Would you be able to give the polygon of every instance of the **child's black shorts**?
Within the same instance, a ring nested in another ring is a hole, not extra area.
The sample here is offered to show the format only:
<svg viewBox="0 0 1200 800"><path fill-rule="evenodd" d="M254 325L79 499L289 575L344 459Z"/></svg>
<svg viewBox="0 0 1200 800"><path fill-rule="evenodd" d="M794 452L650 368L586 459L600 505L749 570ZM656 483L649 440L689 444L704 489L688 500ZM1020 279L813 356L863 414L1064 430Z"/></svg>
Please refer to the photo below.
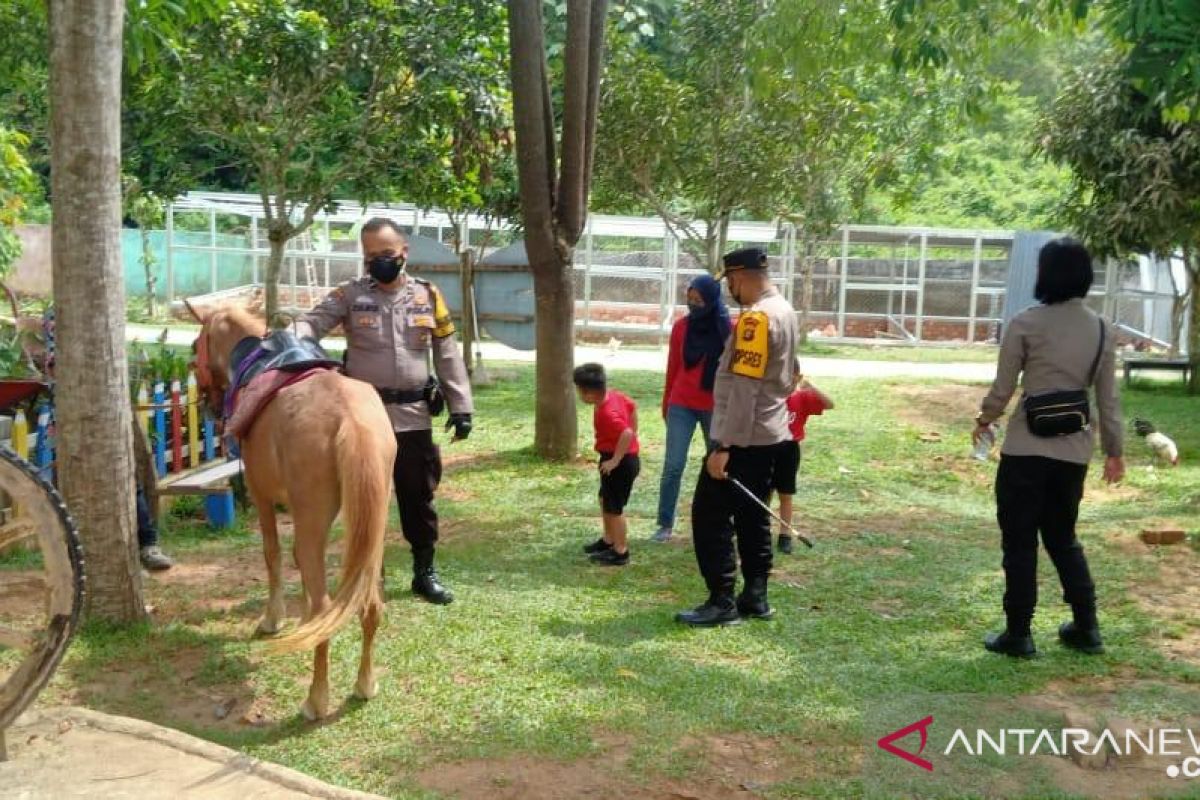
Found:
<svg viewBox="0 0 1200 800"><path fill-rule="evenodd" d="M798 470L802 459L802 449L799 442L792 441L781 444L774 469L771 487L774 492L783 495L795 495L796 491Z"/></svg>
<svg viewBox="0 0 1200 800"><path fill-rule="evenodd" d="M604 513L616 515L622 514L630 496L633 484L640 471L640 460L637 454L626 454L617 467L608 475L601 473L599 495ZM612 453L606 454L601 453L598 463L602 463L612 457Z"/></svg>

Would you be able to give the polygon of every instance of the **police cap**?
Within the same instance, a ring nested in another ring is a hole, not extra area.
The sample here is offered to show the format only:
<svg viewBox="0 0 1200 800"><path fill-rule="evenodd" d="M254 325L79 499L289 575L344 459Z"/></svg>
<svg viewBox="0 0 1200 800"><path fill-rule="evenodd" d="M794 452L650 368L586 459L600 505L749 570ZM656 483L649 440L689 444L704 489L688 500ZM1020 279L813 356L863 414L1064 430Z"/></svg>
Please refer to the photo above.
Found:
<svg viewBox="0 0 1200 800"><path fill-rule="evenodd" d="M767 253L762 248L752 247L733 251L723 256L723 275L738 270L746 269L757 270L764 270L768 269Z"/></svg>

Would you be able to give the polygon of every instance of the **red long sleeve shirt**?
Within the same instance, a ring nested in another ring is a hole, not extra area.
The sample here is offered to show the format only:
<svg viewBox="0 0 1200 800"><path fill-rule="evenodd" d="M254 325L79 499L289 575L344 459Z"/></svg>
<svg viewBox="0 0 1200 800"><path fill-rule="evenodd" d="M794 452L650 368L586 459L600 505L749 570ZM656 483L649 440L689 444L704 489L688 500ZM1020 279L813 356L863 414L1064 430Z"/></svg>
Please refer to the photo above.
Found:
<svg viewBox="0 0 1200 800"><path fill-rule="evenodd" d="M705 390L701 385L704 369L704 360L689 368L684 362L683 353L688 323L687 317L682 317L674 323L670 338L668 360L662 410L665 416L668 405L677 405L697 411L711 411L715 405L712 390Z"/></svg>

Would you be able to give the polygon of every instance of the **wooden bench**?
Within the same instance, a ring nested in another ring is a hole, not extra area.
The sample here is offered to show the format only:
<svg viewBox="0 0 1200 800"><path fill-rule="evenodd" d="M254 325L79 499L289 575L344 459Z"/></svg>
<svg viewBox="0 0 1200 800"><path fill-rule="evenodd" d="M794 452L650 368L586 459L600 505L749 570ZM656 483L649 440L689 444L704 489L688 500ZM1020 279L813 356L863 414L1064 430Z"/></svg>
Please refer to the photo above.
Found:
<svg viewBox="0 0 1200 800"><path fill-rule="evenodd" d="M1185 359L1134 358L1123 360L1123 374L1124 384L1128 387L1134 372L1139 370L1156 371L1169 371L1182 373L1184 383L1188 382L1191 370L1191 363Z"/></svg>
<svg viewBox="0 0 1200 800"><path fill-rule="evenodd" d="M175 495L220 494L230 490L229 479L241 473L242 464L240 459L202 467L191 471L170 475L160 480L156 492L159 496Z"/></svg>
<svg viewBox="0 0 1200 800"><path fill-rule="evenodd" d="M218 528L228 528L234 524L234 504L230 480L242 472L242 462L239 459L206 466L186 472L168 476L158 482L152 507L157 508L157 498L165 496L204 495L206 515L210 524Z"/></svg>

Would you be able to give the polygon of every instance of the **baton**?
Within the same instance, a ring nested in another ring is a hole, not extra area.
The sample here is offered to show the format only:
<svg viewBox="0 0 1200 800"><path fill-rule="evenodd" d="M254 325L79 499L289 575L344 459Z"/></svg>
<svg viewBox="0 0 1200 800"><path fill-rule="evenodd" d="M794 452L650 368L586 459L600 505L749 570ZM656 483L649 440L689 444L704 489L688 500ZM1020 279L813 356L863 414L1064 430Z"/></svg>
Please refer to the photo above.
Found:
<svg viewBox="0 0 1200 800"><path fill-rule="evenodd" d="M773 518L786 528L803 543L810 548L814 547L814 543L812 539L792 526L784 520L777 514L765 503L755 495L739 481L735 478L727 476L727 479Z"/></svg>

